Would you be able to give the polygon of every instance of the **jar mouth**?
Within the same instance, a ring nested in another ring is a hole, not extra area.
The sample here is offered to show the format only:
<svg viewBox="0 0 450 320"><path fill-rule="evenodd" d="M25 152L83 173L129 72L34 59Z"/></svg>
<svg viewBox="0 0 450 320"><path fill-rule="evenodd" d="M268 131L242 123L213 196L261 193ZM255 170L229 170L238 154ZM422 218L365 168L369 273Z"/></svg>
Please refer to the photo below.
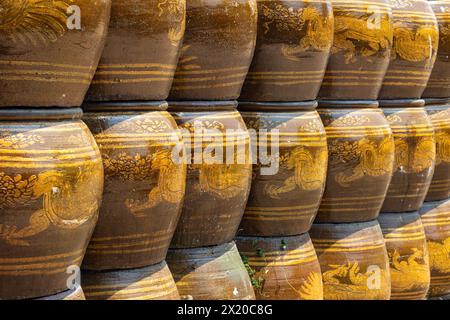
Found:
<svg viewBox="0 0 450 320"><path fill-rule="evenodd" d="M0 108L0 121L37 121L42 120L51 121L70 120L74 120L81 119L83 114L82 109L78 107L74 108L31 108L28 107L24 108Z"/></svg>
<svg viewBox="0 0 450 320"><path fill-rule="evenodd" d="M234 100L230 101L168 101L168 111L209 111L230 110L236 110L238 105L237 101Z"/></svg>
<svg viewBox="0 0 450 320"><path fill-rule="evenodd" d="M348 109L355 108L378 108L379 104L377 100L319 100L318 103L318 107L321 108L331 108L329 109L336 108Z"/></svg>
<svg viewBox="0 0 450 320"><path fill-rule="evenodd" d="M425 105L425 100L421 99L394 99L390 100L379 100L379 104L381 108L423 108Z"/></svg>
<svg viewBox="0 0 450 320"><path fill-rule="evenodd" d="M86 112L118 112L141 111L167 111L168 105L166 101L112 101L110 102L87 102L83 103L82 108Z"/></svg>
<svg viewBox="0 0 450 320"><path fill-rule="evenodd" d="M247 111L270 111L281 112L292 111L315 110L318 105L317 101L313 100L312 101L292 102L264 102L242 101L238 101L238 110Z"/></svg>
<svg viewBox="0 0 450 320"><path fill-rule="evenodd" d="M424 101L425 99L425 106L438 105L450 105L450 98L446 97L448 98L423 98Z"/></svg>

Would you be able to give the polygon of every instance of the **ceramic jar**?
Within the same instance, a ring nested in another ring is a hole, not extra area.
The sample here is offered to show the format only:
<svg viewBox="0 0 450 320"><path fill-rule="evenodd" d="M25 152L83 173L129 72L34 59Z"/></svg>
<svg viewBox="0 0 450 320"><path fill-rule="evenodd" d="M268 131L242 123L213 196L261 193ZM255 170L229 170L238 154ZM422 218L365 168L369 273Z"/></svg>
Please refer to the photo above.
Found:
<svg viewBox="0 0 450 320"><path fill-rule="evenodd" d="M68 282L82 262L87 245L96 224L103 188L103 169L99 150L92 135L87 127L81 120L81 109L48 109L42 108L32 109L23 108L19 109L0 109L0 299L15 299L43 297L66 291Z"/></svg>
<svg viewBox="0 0 450 320"><path fill-rule="evenodd" d="M42 300L59 301L64 300L81 301L86 300L84 293L81 287L82 286L78 286L72 290L68 290L51 296L35 299L38 300Z"/></svg>
<svg viewBox="0 0 450 320"><path fill-rule="evenodd" d="M357 102L353 104L333 102L327 103L323 102L318 110L326 130L329 156L328 169L325 192L320 207L316 222L325 223L357 222L373 220L377 218L385 197L391 178L394 161L394 144L392 132L386 119L376 102L361 104Z"/></svg>
<svg viewBox="0 0 450 320"><path fill-rule="evenodd" d="M323 300L323 290L320 266L313 246L308 233L298 236L276 237L236 237L236 243L252 282L257 300Z"/></svg>
<svg viewBox="0 0 450 320"><path fill-rule="evenodd" d="M89 101L146 100L165 100L168 96L176 68L185 30L185 18L186 4L185 0L114 0L112 5L111 18L107 40L99 66L87 96Z"/></svg>
<svg viewBox="0 0 450 320"><path fill-rule="evenodd" d="M429 294L432 297L444 296L450 294L450 200L443 200L445 201L425 202L420 211L421 219L424 227L427 240L430 263L431 278L431 282Z"/></svg>
<svg viewBox="0 0 450 320"><path fill-rule="evenodd" d="M427 86L423 94L423 97L430 98L445 98L450 97L450 58L449 60L450 52L450 0L430 0L428 1L432 8L437 19L439 30L439 41L437 58Z"/></svg>
<svg viewBox="0 0 450 320"><path fill-rule="evenodd" d="M433 178L425 200L426 201L433 201L444 200L450 198L450 99L426 99L426 110L433 126L435 134L436 148L436 157L435 168Z"/></svg>
<svg viewBox="0 0 450 320"><path fill-rule="evenodd" d="M377 0L373 1L359 0L331 0L333 8L335 24L334 39L330 58L324 80L319 95L320 99L335 100L373 100L377 99L383 79L389 64L393 37L393 18L389 0Z"/></svg>
<svg viewBox="0 0 450 320"><path fill-rule="evenodd" d="M325 300L389 300L391 288L390 284L389 261L381 229L377 220L363 223L335 224L314 224L310 232L313 244L316 250L322 272Z"/></svg>
<svg viewBox="0 0 450 320"><path fill-rule="evenodd" d="M179 295L172 275L165 261L158 264L143 268L127 270L118 270L98 272L96 271L83 271L82 276L82 283L87 300L179 300Z"/></svg>
<svg viewBox="0 0 450 320"><path fill-rule="evenodd" d="M426 241L424 228L417 212L410 213L384 213L380 215L378 219L384 236L390 264L391 284L391 300L422 300L426 298L430 283L430 274L428 250Z"/></svg>
<svg viewBox="0 0 450 320"><path fill-rule="evenodd" d="M324 75L333 40L334 26L333 13L330 1L316 1L262 0L257 2L258 6L258 30L255 54L241 94L240 100L255 101L298 101L313 100L317 97Z"/></svg>
<svg viewBox="0 0 450 320"><path fill-rule="evenodd" d="M175 119L184 136L188 163L187 176L186 195L182 212L171 246L175 248L201 247L221 244L232 241L237 231L243 215L250 190L252 171L249 134L241 115L236 110L236 102L226 102L169 102L169 110Z"/></svg>
<svg viewBox="0 0 450 320"><path fill-rule="evenodd" d="M436 18L430 4L427 0L416 0L412 1L392 0L391 4L393 12L393 45L391 55L391 61L378 99L419 99L425 89L436 59L439 42L439 30Z"/></svg>
<svg viewBox="0 0 450 320"><path fill-rule="evenodd" d="M234 242L223 244L223 245L199 248L179 249L170 249L167 258L167 262L173 274L181 298L185 300L254 300L255 296L249 276L244 265Z"/></svg>
<svg viewBox="0 0 450 320"><path fill-rule="evenodd" d="M174 82L170 94L170 100L234 100L238 98L252 59L256 42L257 22L257 7L256 0L220 0L216 1L210 0L186 0L186 32Z"/></svg>
<svg viewBox="0 0 450 320"><path fill-rule="evenodd" d="M167 111L167 103L153 102L131 103L113 102L115 103L86 103L84 120L93 133L102 155L105 172L105 190L98 223L88 248L83 265L84 269L97 270L126 269L142 267L158 263L164 260L179 218L183 202L186 183L186 168L182 138L173 119Z"/></svg>
<svg viewBox="0 0 450 320"><path fill-rule="evenodd" d="M55 1L47 0L38 1L34 0L3 0L0 5L0 107L52 107L56 106L65 107L71 107L80 106L93 77L105 43L110 15L111 0L99 0L94 2L89 0L59 0Z"/></svg>
<svg viewBox="0 0 450 320"><path fill-rule="evenodd" d="M390 125L394 136L395 146L395 162L393 176L381 212L411 212L419 210L425 198L433 176L436 154L434 131L431 121L423 107L423 100L418 100L415 106L412 102L409 107L405 107L400 101L401 107L396 107L394 102L383 106L383 111Z"/></svg>
<svg viewBox="0 0 450 320"><path fill-rule="evenodd" d="M326 135L319 114L314 110L318 103L313 102L291 103L263 103L243 102L239 104L239 109L247 126L251 133L254 159L252 186L244 216L239 231L239 235L270 236L281 236L296 235L308 232L315 217L321 200L325 184L328 156Z"/></svg>

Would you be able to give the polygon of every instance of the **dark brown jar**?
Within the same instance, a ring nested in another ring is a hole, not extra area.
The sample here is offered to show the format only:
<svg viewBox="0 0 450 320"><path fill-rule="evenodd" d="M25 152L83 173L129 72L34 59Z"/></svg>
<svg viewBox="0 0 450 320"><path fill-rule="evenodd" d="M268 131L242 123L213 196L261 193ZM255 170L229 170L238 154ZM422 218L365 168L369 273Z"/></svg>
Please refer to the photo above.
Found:
<svg viewBox="0 0 450 320"><path fill-rule="evenodd" d="M101 271L82 271L82 285L84 289L87 300L179 300L179 294L172 275L165 261L161 263L144 268L125 270Z"/></svg>
<svg viewBox="0 0 450 320"><path fill-rule="evenodd" d="M360 0L331 0L333 8L335 24L334 41L324 81L319 94L320 99L355 100L373 100L377 99L386 72L389 64L393 37L393 20L392 11L389 0L374 0L370 1Z"/></svg>
<svg viewBox="0 0 450 320"><path fill-rule="evenodd" d="M177 64L185 30L186 0L114 0L112 5L110 26L106 43L99 66L87 96L87 100L93 101L134 100L165 100L169 94Z"/></svg>
<svg viewBox="0 0 450 320"><path fill-rule="evenodd" d="M359 222L368 221L376 219L384 200L391 178L394 161L394 143L391 130L382 110L376 108L379 104L375 102L369 103L356 102L352 104L344 101L340 102L321 103L318 111L324 124L327 136L329 157L326 187L317 218L315 222L324 223Z"/></svg>
<svg viewBox="0 0 450 320"><path fill-rule="evenodd" d="M94 270L129 269L142 267L158 263L164 260L178 222L184 197L186 182L186 169L184 149L181 135L174 120L167 111L167 103L161 102L123 103L119 102L109 103L86 103L84 107L86 112L83 118L93 133L102 155L105 172L105 190L98 223L88 248L83 264L83 269Z"/></svg>
<svg viewBox="0 0 450 320"><path fill-rule="evenodd" d="M419 99L425 89L435 62L439 43L439 30L435 15L428 1L424 0L405 1L399 0L390 0L393 13L393 45L391 55L391 59L388 70L385 76L380 94L378 99Z"/></svg>
<svg viewBox="0 0 450 320"><path fill-rule="evenodd" d="M408 104L402 104L401 101L398 105L393 101L384 101L382 105L384 113L389 123L393 133L395 144L395 162L393 175L381 212L413 212L419 210L425 198L433 176L436 154L434 131L431 121L423 107L424 103L423 100L417 100Z"/></svg>
<svg viewBox="0 0 450 320"><path fill-rule="evenodd" d="M106 40L112 0L100 0L96 1L84 0L1 0L0 8L0 107L73 107L81 105L96 70Z"/></svg>
<svg viewBox="0 0 450 320"><path fill-rule="evenodd" d="M245 78L252 60L256 41L257 25L257 7L256 0L219 0L215 1L209 0L187 0L186 7L186 32L174 82L170 94L170 100L233 100L239 97Z"/></svg>
<svg viewBox="0 0 450 320"><path fill-rule="evenodd" d="M426 104L425 108L433 126L435 134L436 148L436 157L435 168L433 178L425 200L426 201L433 201L444 200L450 198L450 99L426 99Z"/></svg>
<svg viewBox="0 0 450 320"><path fill-rule="evenodd" d="M236 109L237 102L223 101L225 102L169 102L169 109L182 131L186 148L188 166L187 175L186 195L182 212L171 246L173 248L199 247L222 244L233 240L243 216L251 185L252 167L250 149L250 140L248 131L242 117Z"/></svg>
<svg viewBox="0 0 450 320"><path fill-rule="evenodd" d="M383 233L390 263L391 285L391 300L421 300L426 299L427 294L430 284L430 274L428 250L426 241L424 228L417 212L410 213L384 213L380 215L378 219Z"/></svg>
<svg viewBox="0 0 450 320"><path fill-rule="evenodd" d="M240 111L248 128L251 132L254 161L251 191L243 219L238 232L242 235L265 236L281 236L296 235L308 232L315 217L323 194L325 184L328 156L326 134L319 115L315 110L317 102L289 103L256 103L248 102L239 104Z"/></svg>
<svg viewBox="0 0 450 320"><path fill-rule="evenodd" d="M66 109L23 108L19 109L0 109L0 289L0 299L15 299L45 297L68 290L67 282L74 276L82 262L89 240L96 224L103 188L103 169L99 150L89 129L81 120L82 111L78 108Z"/></svg>
<svg viewBox="0 0 450 320"><path fill-rule="evenodd" d="M173 274L181 298L185 300L255 300L255 296L249 276L244 265L234 242L223 244L223 245L199 248L179 249L170 249L168 253L167 262Z"/></svg>
<svg viewBox="0 0 450 320"><path fill-rule="evenodd" d="M450 21L450 1L446 0L428 0L436 16L439 28L439 41L437 58L427 86L423 94L423 97L430 98L445 98L450 97Z"/></svg>
<svg viewBox="0 0 450 320"><path fill-rule="evenodd" d="M242 259L252 282L257 300L323 300L323 289L321 271L317 256L310 238L307 233L299 236L275 237L236 237L236 243Z"/></svg>
<svg viewBox="0 0 450 320"><path fill-rule="evenodd" d="M59 301L64 300L81 301L86 300L84 293L81 287L82 286L77 286L76 288L69 290L53 295L36 299L37 300L42 300Z"/></svg>
<svg viewBox="0 0 450 320"><path fill-rule="evenodd" d="M336 224L314 224L310 232L311 237L321 266L324 290L324 300L389 300L391 287L390 282L389 261L381 229L378 223L375 219L374 221L362 223Z"/></svg>
<svg viewBox="0 0 450 320"><path fill-rule="evenodd" d="M450 200L443 200L445 201L425 202L420 211L421 219L424 227L427 240L429 256L431 276L431 282L429 294L432 297L437 297L450 294L450 207Z"/></svg>
<svg viewBox="0 0 450 320"><path fill-rule="evenodd" d="M258 29L255 54L241 94L240 100L253 101L303 101L316 99L323 79L331 47L333 43L334 23L331 1L316 0L316 1L263 0L257 1L258 7Z"/></svg>

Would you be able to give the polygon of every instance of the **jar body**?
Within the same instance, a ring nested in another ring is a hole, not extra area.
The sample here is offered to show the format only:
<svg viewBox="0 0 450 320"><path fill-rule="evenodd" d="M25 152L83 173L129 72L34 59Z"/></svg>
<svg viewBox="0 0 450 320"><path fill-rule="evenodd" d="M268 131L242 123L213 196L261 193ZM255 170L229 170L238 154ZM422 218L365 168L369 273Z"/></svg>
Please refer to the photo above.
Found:
<svg viewBox="0 0 450 320"><path fill-rule="evenodd" d="M0 299L20 299L42 297L59 293L68 290L67 283L71 268L80 266L89 240L96 224L103 188L103 170L100 153L93 137L86 125L76 117L81 117L81 109L61 110L62 115L57 111L46 109L36 110L24 109L8 110L0 111L0 152L5 158L0 165L0 261Z"/></svg>
<svg viewBox="0 0 450 320"><path fill-rule="evenodd" d="M322 272L325 300L389 300L391 288L390 284L389 261L381 229L376 220L364 223L334 224L314 224L310 232L312 240L318 256ZM373 281L377 277L377 282L375 286Z"/></svg>
<svg viewBox="0 0 450 320"><path fill-rule="evenodd" d="M234 1L222 0L218 1L204 0L187 0L186 15L186 33L184 38L182 50L170 95L170 100L234 100L238 98L252 59L256 42L257 20L257 7L256 0L240 0Z"/></svg>
<svg viewBox="0 0 450 320"><path fill-rule="evenodd" d="M240 100L253 101L303 101L316 99L319 90L322 82L333 41L334 26L333 13L330 1L294 1L279 0L275 1L258 1L258 29L255 54L241 94Z"/></svg>
<svg viewBox="0 0 450 320"><path fill-rule="evenodd" d="M116 0L112 3L111 18L107 40L98 69L88 92L87 101L115 101L119 100L132 101L150 101L165 100L168 96L173 79L184 35L186 22L185 18L186 4L185 0L166 1L162 0L134 0L130 1Z"/></svg>
<svg viewBox="0 0 450 320"><path fill-rule="evenodd" d="M1 44L0 57L0 107L72 107L81 105L95 72L106 40L111 7L111 0L101 0L93 2L88 0L70 0L48 1L18 0L2 2L0 6L0 41Z"/></svg>
<svg viewBox="0 0 450 320"><path fill-rule="evenodd" d="M319 210L316 222L324 223L357 222L375 220L378 215L386 194L391 178L394 161L394 143L391 130L382 111L376 108L354 109L347 109L318 109L326 130L327 136L329 157L327 179L324 195Z"/></svg>
<svg viewBox="0 0 450 320"><path fill-rule="evenodd" d="M123 111L102 110L102 104L85 104L84 120L92 131L101 151L105 170L105 190L98 223L88 248L83 265L83 269L96 270L129 269L142 267L159 263L164 260L178 222L183 202L186 184L186 165L184 161L184 150L181 135L174 120L164 108L168 107L166 103L135 103L135 110ZM163 110L136 110L140 105L151 108L160 106ZM122 103L109 104L120 108L125 109ZM175 154L180 156L179 162L173 158Z"/></svg>
<svg viewBox="0 0 450 320"><path fill-rule="evenodd" d="M62 301L66 300L71 301L82 301L86 300L84 293L81 287L82 286L78 286L74 289L65 291L54 295L41 298L35 300L43 300L58 301Z"/></svg>

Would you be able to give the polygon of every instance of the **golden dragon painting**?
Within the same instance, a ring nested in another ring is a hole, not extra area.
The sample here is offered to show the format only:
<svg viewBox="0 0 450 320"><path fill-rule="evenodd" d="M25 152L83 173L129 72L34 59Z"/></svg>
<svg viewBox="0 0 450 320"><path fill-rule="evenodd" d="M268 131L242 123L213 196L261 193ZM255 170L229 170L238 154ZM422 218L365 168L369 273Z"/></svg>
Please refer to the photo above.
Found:
<svg viewBox="0 0 450 320"><path fill-rule="evenodd" d="M439 39L439 32L436 26L430 25L421 26L415 30L413 29L405 23L394 23L394 35L393 48L391 54L391 59L401 59L413 62L420 62L427 61L428 66L434 63L434 58L437 50Z"/></svg>
<svg viewBox="0 0 450 320"><path fill-rule="evenodd" d="M436 150L435 141L433 137L423 137L418 140L416 145L413 150L410 150L410 147L407 141L403 139L395 139L395 170L401 170L408 173L418 173L431 168L435 166L434 165L436 154Z"/></svg>
<svg viewBox="0 0 450 320"><path fill-rule="evenodd" d="M393 253L389 253L391 269L390 269L393 289L398 292L402 292L421 289L426 290L430 280L430 273L428 263L428 254L414 247L411 254L405 259L403 259L399 252L395 249Z"/></svg>

